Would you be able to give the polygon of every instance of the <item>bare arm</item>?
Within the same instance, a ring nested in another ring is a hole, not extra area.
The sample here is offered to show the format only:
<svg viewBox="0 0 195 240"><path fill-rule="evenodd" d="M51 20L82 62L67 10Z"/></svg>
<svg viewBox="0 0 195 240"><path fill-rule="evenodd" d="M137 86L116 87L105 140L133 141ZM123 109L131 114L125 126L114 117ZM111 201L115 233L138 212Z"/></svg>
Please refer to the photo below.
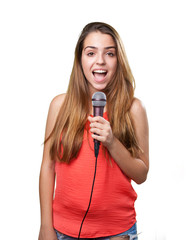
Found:
<svg viewBox="0 0 195 240"><path fill-rule="evenodd" d="M54 189L55 181L55 161L53 161L50 157L49 151L50 147L50 140L48 140L45 145L44 147L42 163L40 172L39 189L40 197L41 219L41 226L39 236L39 240L57 240L57 238L55 232L53 228L52 213L52 205ZM52 100L49 110L47 120L45 136L47 138L51 132L55 123L57 115L59 111L61 105L64 99L64 95L59 95Z"/></svg>
<svg viewBox="0 0 195 240"><path fill-rule="evenodd" d="M117 138L113 136L111 127L108 121L103 118L99 117L89 117L89 121L91 122L91 127L92 137L102 142L107 148L113 158L121 169L129 178L133 179L136 183L141 184L146 180L149 167L149 139L148 122L146 113L145 109L142 104L138 99L135 99L132 104L131 110L131 114L133 121L135 132L139 145L143 151L139 158L132 157L128 150L124 146ZM94 133L98 134L99 136L95 135Z"/></svg>

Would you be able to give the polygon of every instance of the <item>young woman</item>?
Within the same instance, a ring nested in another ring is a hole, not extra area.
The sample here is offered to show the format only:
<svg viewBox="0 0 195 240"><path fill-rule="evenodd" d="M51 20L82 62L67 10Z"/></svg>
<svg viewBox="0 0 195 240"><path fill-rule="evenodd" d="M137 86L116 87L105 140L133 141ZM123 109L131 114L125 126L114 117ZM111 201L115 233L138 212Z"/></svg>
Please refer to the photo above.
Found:
<svg viewBox="0 0 195 240"><path fill-rule="evenodd" d="M140 101L134 97L134 79L129 66L122 42L116 30L106 23L94 22L85 26L78 40L75 51L75 59L67 93L58 96L53 99L50 105L46 127L44 151L40 175L40 190L41 224L39 240L74 239L81 238L85 239L100 238L105 240L113 238L120 239L120 236L136 236L136 216L134 205L137 196L131 185L131 179L140 185L146 180L149 167L148 124L145 109ZM104 111L103 117L92 117L92 95L97 91L105 92L107 101ZM95 167L95 160L93 146L93 139L100 141L101 145L97 161L96 176L90 206L89 206ZM53 189L56 181L55 195Z"/></svg>

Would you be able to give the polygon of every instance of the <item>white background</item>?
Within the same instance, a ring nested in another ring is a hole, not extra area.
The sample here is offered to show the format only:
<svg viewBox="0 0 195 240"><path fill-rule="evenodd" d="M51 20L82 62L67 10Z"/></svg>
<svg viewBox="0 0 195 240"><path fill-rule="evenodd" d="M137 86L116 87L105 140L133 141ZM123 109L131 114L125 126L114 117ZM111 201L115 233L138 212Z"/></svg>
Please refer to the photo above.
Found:
<svg viewBox="0 0 195 240"><path fill-rule="evenodd" d="M121 35L136 82L136 96L144 102L147 110L150 127L150 170L147 182L139 186L133 184L139 196L136 203L138 226L138 232L142 232L139 240L168 240L195 239L194 229L195 215L194 203L195 199L194 186L195 182L194 153L195 118L194 114L195 48L194 24L195 20L195 9L193 1L153 0L122 1L106 0L93 1L89 0L77 1L73 0L69 1L20 0L14 1L5 0L0 2L0 110L1 114L0 135L1 160L0 171L0 184L1 195L0 199L1 239L24 239L32 240L37 239L40 224L38 184L44 136L45 125L49 104L54 96L66 91L73 62L75 45L83 26L92 21L103 21L112 25Z"/></svg>

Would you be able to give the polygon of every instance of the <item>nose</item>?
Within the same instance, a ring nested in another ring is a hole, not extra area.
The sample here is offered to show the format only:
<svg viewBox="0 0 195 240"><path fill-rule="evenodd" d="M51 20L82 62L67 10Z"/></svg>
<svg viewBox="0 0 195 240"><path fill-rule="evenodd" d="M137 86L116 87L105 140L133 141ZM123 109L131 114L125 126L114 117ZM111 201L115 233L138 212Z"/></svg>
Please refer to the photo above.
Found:
<svg viewBox="0 0 195 240"><path fill-rule="evenodd" d="M96 63L99 65L105 65L105 60L103 54L98 54Z"/></svg>

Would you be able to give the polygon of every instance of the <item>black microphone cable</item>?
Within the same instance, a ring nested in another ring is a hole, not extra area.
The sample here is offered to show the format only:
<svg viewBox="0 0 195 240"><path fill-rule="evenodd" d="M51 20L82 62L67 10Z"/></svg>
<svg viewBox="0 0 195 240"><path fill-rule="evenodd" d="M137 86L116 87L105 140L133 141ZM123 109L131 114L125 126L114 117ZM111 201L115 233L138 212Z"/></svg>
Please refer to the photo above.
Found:
<svg viewBox="0 0 195 240"><path fill-rule="evenodd" d="M98 153L96 149L96 152L98 154L95 154L96 159L95 161L95 165L94 176L92 186L90 198L89 202L88 207L81 223L81 224L78 237L77 239L79 240L80 238L80 236L83 224L88 212L89 211L92 199L93 192L96 175L97 165L97 160L99 149L99 145L98 148Z"/></svg>
<svg viewBox="0 0 195 240"><path fill-rule="evenodd" d="M103 116L103 113L104 107L106 104L106 95L102 92L95 92L92 97L92 104L93 108L94 116ZM80 239L80 236L83 224L86 217L90 208L91 203L92 199L93 192L96 175L97 165L97 158L98 158L100 142L99 141L94 139L94 151L96 160L95 163L95 168L94 175L91 192L90 198L89 202L88 207L81 223L80 229L79 232L78 239Z"/></svg>

